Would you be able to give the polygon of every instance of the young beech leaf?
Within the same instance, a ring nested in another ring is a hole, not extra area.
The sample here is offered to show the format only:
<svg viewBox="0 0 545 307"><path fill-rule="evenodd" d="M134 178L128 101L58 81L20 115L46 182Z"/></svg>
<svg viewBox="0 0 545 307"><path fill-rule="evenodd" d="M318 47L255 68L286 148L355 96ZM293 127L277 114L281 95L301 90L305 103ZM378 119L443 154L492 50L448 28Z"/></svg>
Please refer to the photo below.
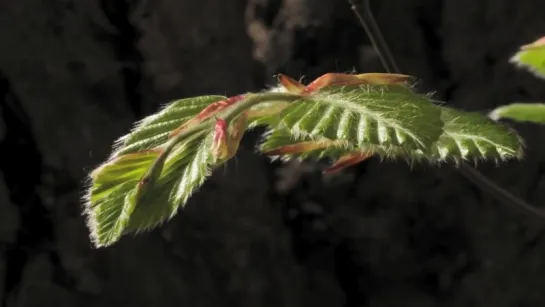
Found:
<svg viewBox="0 0 545 307"><path fill-rule="evenodd" d="M113 159L104 164L91 173L90 178L92 181L92 185L88 191L85 212L91 233L91 239L96 246L106 246L116 241L120 238L128 224L136 205L133 198L136 185L145 174L150 166L158 157L161 152L152 150L128 154Z"/></svg>
<svg viewBox="0 0 545 307"><path fill-rule="evenodd" d="M302 96L307 96L323 88L332 86L355 85L394 85L407 86L412 77L407 75L386 73L345 74L343 73L328 73L319 77L306 86L300 82L288 76L281 74L278 75L279 86L270 90L272 92L283 92L295 94ZM289 103L282 101L272 101L255 106L249 110L249 127L252 128L260 125L277 124L279 118L276 116L279 112L287 107Z"/></svg>
<svg viewBox="0 0 545 307"><path fill-rule="evenodd" d="M401 85L368 85L359 85L329 86L318 90L292 103L280 112L277 117L277 122L269 122L270 126L288 129L297 139L307 136L312 139L326 138L333 140L345 140L356 146L379 145L387 147L395 146L410 150L417 149L427 150L439 137L442 132L443 123L440 117L442 112L424 95L416 94L406 87Z"/></svg>
<svg viewBox="0 0 545 307"><path fill-rule="evenodd" d="M304 136L292 134L290 130L283 128L274 129L265 134L265 138L259 149L263 154L286 161L293 159L316 159L329 158L336 161L332 168L336 170L340 163L344 169L348 160L348 166L364 160L365 156L376 155L383 159L402 159L411 164L417 161L442 162L450 159L455 161L489 159L499 161L511 158L520 158L522 154L522 141L514 131L479 114L459 111L437 106L441 111L441 117L445 124L443 132L437 142L432 145L430 150L426 151L419 149L409 149L398 146L387 146L372 144L357 145L344 140L332 140L327 138L313 139L309 135Z"/></svg>
<svg viewBox="0 0 545 307"><path fill-rule="evenodd" d="M113 158L124 154L136 152L156 147L165 143L168 139L171 132L185 123L192 119L209 105L215 102L227 99L225 96L210 95L212 96L201 96L177 100L165 106L157 113L147 117L137 123L130 133L117 140L114 146Z"/></svg>
<svg viewBox="0 0 545 307"><path fill-rule="evenodd" d="M494 120L507 119L522 122L528 122L532 123L545 124L545 103L513 103L505 106L501 106L489 113L489 117Z"/></svg>
<svg viewBox="0 0 545 307"><path fill-rule="evenodd" d="M444 132L433 147L433 156L434 160L446 160L450 159L457 160L490 160L501 161L513 158L522 158L523 144L522 140L515 131L480 114L469 112L465 112L444 107L440 107L442 112L441 117L445 123Z"/></svg>
<svg viewBox="0 0 545 307"><path fill-rule="evenodd" d="M213 168L220 165L232 157L236 152L246 126L246 116L242 113L230 123L218 118L215 130L200 132L186 138L168 152L163 148L159 148L121 155L113 158L95 170L90 177L92 182L87 195L86 213L93 243L98 247L108 246L116 242L123 234L136 233L154 228L173 217L181 206L185 205L190 195L201 186ZM159 165L157 161L162 161Z"/></svg>
<svg viewBox="0 0 545 307"><path fill-rule="evenodd" d="M537 77L541 78L545 78L545 37L543 37L530 44L525 45L520 47L520 49L509 61L514 64L518 67L525 69L532 73Z"/></svg>
<svg viewBox="0 0 545 307"><path fill-rule="evenodd" d="M156 183L143 195L131 218L126 230L126 233L132 232L137 233L149 230L160 225L175 216L179 208L185 205L190 196L203 184L205 180L210 174L213 169L225 161L216 161L212 155L211 151L213 136L212 132L204 136L181 144L173 150L166 160L160 176Z"/></svg>

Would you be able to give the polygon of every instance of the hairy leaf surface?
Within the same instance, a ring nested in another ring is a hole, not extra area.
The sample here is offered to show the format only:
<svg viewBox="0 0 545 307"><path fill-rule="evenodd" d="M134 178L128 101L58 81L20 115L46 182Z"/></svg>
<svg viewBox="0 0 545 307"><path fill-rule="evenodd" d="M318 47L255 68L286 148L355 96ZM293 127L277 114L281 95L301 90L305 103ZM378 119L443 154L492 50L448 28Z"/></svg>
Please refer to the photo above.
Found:
<svg viewBox="0 0 545 307"><path fill-rule="evenodd" d="M149 192L145 194L135 210L126 231L136 233L149 230L165 222L175 216L181 206L184 206L191 195L203 184L205 180L210 174L212 169L217 166L212 156L210 148L212 144L212 135L210 134L205 137L198 138L182 144L175 149L167 159L160 177L155 185Z"/></svg>
<svg viewBox="0 0 545 307"><path fill-rule="evenodd" d="M116 242L124 234L131 232L139 232L153 228L172 218L177 212L179 208L185 204L192 193L199 188L210 173L210 168L218 165L211 154L210 147L212 143L213 133L208 133L188 140L178 145L168 156L165 161L159 176L151 182L144 182L143 178L160 155L160 151L153 150L127 154L114 158L93 172L91 176L92 184L88 192L86 210L92 240L96 247L108 246Z"/></svg>
<svg viewBox="0 0 545 307"><path fill-rule="evenodd" d="M477 160L488 159L497 161L501 161L513 158L519 158L522 156L523 144L521 139L515 131L480 114L476 113L459 111L451 108L441 107L442 113L441 117L445 124L443 133L434 147L433 155L436 160L446 160L450 159L459 160Z"/></svg>
<svg viewBox="0 0 545 307"><path fill-rule="evenodd" d="M308 136L312 139L321 138L345 140L357 146L380 145L384 147L395 146L407 149L418 149L427 150L438 138L442 131L441 111L424 95L420 95L403 86L397 85L352 85L348 86L332 86L321 89L308 96L294 102L285 108L278 116L278 127L287 129L297 138Z"/></svg>
<svg viewBox="0 0 545 307"><path fill-rule="evenodd" d="M169 133L177 128L195 116L210 104L227 98L223 96L212 95L210 96L201 96L177 100L163 107L160 111L137 122L131 132L117 140L114 149L113 157L148 149L156 147L164 143L168 140Z"/></svg>
<svg viewBox="0 0 545 307"><path fill-rule="evenodd" d="M489 114L489 117L494 120L505 119L510 119L516 121L523 122L527 122L541 124L545 124L545 103L514 103L507 105L498 107Z"/></svg>
<svg viewBox="0 0 545 307"><path fill-rule="evenodd" d="M136 185L145 174L150 166L160 154L156 151L146 151L144 152L134 153L121 156L113 159L96 169L91 175L92 185L88 191L86 208L85 213L86 213L93 243L98 246L108 245L116 241L120 238L128 224L136 204L133 198Z"/></svg>
<svg viewBox="0 0 545 307"><path fill-rule="evenodd" d="M428 151L417 149L409 149L398 146L385 146L368 143L358 145L346 141L332 140L327 138L313 139L307 135L294 134L288 129L274 129L266 134L263 142L260 146L260 151L286 161L293 159L319 159L326 158L337 159L346 154L357 151L374 154L382 158L392 159L396 158L405 160L410 163L421 160L440 162L448 160L475 160L487 159L500 161L512 158L520 158L522 154L522 141L516 132L479 114L459 111L443 107L437 107L441 112L441 117L445 124L443 132L436 143L432 144Z"/></svg>

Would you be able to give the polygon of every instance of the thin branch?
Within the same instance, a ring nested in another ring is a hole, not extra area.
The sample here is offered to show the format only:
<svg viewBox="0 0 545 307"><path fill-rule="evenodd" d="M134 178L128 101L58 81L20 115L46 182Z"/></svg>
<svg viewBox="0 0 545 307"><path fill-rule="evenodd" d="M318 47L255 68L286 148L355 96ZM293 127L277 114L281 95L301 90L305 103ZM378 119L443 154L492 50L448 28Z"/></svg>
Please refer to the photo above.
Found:
<svg viewBox="0 0 545 307"><path fill-rule="evenodd" d="M363 0L363 6L358 0L348 0L351 7L363 27L380 58L383 65L387 72L392 73L401 73L401 72L377 24L370 8L370 0ZM488 193L494 197L499 201L505 204L524 210L545 219L545 211L539 209L533 206L502 188L474 168L462 162L458 169L461 174L483 191Z"/></svg>

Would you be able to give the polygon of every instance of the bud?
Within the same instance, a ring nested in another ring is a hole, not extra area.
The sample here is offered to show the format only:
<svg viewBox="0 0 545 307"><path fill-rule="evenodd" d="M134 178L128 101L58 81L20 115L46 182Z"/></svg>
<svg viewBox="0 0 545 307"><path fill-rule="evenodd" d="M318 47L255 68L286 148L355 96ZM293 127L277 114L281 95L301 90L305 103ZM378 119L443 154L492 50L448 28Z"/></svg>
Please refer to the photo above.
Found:
<svg viewBox="0 0 545 307"><path fill-rule="evenodd" d="M247 121L247 113L243 113L234 120L230 129L228 123L224 119L216 118L216 121L213 139L212 152L214 157L218 160L226 160L232 158L238 150L240 142L246 129Z"/></svg>
<svg viewBox="0 0 545 307"><path fill-rule="evenodd" d="M305 90L305 86L301 83L300 82L293 79L292 78L282 74L278 74L278 79L281 85L285 88L287 92L295 94L299 94L303 92Z"/></svg>
<svg viewBox="0 0 545 307"><path fill-rule="evenodd" d="M301 83L287 76L280 74L279 77L279 81L284 88L289 92L295 94L307 95L315 91L328 86L339 85L347 85L370 84L378 85L397 84L405 84L410 78L410 76L401 74L379 73L354 74L332 73L327 73L314 80L308 85L306 87Z"/></svg>
<svg viewBox="0 0 545 307"><path fill-rule="evenodd" d="M225 120L220 118L216 118L216 121L213 138L212 153L214 157L219 160L225 160L229 154L228 141L228 126Z"/></svg>
<svg viewBox="0 0 545 307"><path fill-rule="evenodd" d="M324 169L324 173L329 174L335 173L341 171L341 170L346 168L357 164L371 157L372 155L362 152L354 152L348 154L341 157L331 166L325 170Z"/></svg>
<svg viewBox="0 0 545 307"><path fill-rule="evenodd" d="M316 79L306 87L303 93L308 94L312 92L328 86L339 85L345 85L372 84L376 85L399 84L403 84L409 80L410 76L401 74L379 73L370 73L354 75L354 74L331 73L327 73Z"/></svg>
<svg viewBox="0 0 545 307"><path fill-rule="evenodd" d="M247 127L248 117L248 112L244 112L235 119L229 135L230 139L229 145L231 153L231 157L237 152L241 140Z"/></svg>

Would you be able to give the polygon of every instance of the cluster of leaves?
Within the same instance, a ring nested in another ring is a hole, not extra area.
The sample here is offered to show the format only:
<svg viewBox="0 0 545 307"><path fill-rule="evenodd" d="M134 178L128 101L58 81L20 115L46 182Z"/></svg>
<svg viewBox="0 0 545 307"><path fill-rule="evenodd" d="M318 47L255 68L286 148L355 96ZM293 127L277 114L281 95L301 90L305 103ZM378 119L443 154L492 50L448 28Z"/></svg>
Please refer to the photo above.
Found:
<svg viewBox="0 0 545 307"><path fill-rule="evenodd" d="M395 74L341 74L329 73L306 85L281 74L278 87L258 93L249 93L232 97L214 96L193 97L172 102L157 113L138 122L130 133L118 140L109 159L90 174L85 208L92 241L96 247L108 246L119 240L123 235L151 229L172 218L202 184L212 171L235 155L244 131L257 126L267 126L268 130L258 148L261 153L284 160L329 158L335 162L325 172L335 172L373 156L404 159L410 162L423 161L431 163L484 160L502 161L522 156L522 141L514 131L480 114L464 112L435 104L429 95L420 94L413 88L410 76Z"/></svg>
<svg viewBox="0 0 545 307"><path fill-rule="evenodd" d="M492 111L489 115L493 120L506 119L522 122L545 124L545 103L531 103L518 102L499 107ZM509 61L518 67L528 71L538 78L545 79L545 37L543 37L529 44L521 46L519 50Z"/></svg>

